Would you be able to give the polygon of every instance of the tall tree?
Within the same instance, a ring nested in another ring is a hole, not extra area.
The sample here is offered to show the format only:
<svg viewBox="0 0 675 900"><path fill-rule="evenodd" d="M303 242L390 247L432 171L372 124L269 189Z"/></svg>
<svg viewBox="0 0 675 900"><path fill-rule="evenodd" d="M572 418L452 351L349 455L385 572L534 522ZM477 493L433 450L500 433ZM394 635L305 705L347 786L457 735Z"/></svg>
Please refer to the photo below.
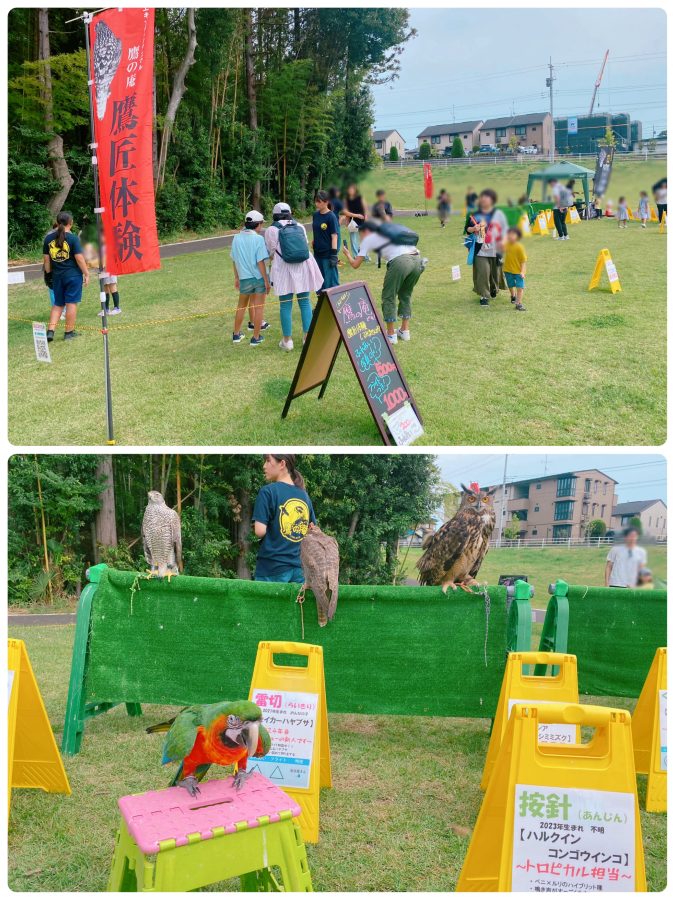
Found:
<svg viewBox="0 0 675 900"><path fill-rule="evenodd" d="M74 181L64 155L64 146L62 137L54 131L54 111L52 87L51 61L49 31L49 8L40 8L38 12L39 50L39 59L42 65L41 69L45 130L49 137L47 148L49 162L53 176L60 186L46 204L53 217L62 210Z"/></svg>
<svg viewBox="0 0 675 900"><path fill-rule="evenodd" d="M253 27L252 9L246 8L244 12L246 26L245 31L245 53L246 81L249 115L249 127L254 136L257 131L258 125L256 79L254 62ZM253 184L252 203L253 208L260 209L261 191L260 179L256 179Z"/></svg>
<svg viewBox="0 0 675 900"><path fill-rule="evenodd" d="M165 115L157 165L157 187L163 186L165 179L168 147L178 110L186 88L186 82L188 71L195 61L195 53L197 45L197 36L195 22L195 8L189 7L186 16L188 38L186 51L181 63L174 77L173 86Z"/></svg>
<svg viewBox="0 0 675 900"><path fill-rule="evenodd" d="M95 526L96 547L95 554L98 562L98 546L116 547L118 543L116 521L115 495L112 455L99 456L96 468L96 477L102 484L99 496L100 506L96 513Z"/></svg>

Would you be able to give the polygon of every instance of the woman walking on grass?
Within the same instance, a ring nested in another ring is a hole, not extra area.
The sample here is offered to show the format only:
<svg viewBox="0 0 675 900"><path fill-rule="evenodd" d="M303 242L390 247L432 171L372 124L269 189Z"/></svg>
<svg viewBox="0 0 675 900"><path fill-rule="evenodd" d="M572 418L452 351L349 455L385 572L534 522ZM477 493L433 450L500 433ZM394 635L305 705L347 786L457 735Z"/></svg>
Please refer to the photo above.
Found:
<svg viewBox="0 0 675 900"><path fill-rule="evenodd" d="M496 209L497 193L491 189L485 189L480 193L476 212L467 215L464 233L475 235L475 245L473 249L473 289L480 299L480 306L484 308L489 307L490 298L495 298L499 290L506 288L502 267L504 244L507 228L506 218L502 212Z"/></svg>
<svg viewBox="0 0 675 900"><path fill-rule="evenodd" d="M364 202L356 184L352 183L347 188L344 202L343 213L347 220L350 247L353 256L357 256L360 247L358 227L360 223L366 221L366 210Z"/></svg>
<svg viewBox="0 0 675 900"><path fill-rule="evenodd" d="M55 329L64 308L66 313L64 341L79 336L75 329L78 305L81 301L83 287L89 284L89 274L79 237L72 233L73 215L63 210L56 216L56 229L46 235L43 242L43 259L44 271L47 277L51 276L54 304L51 311L46 340L53 341Z"/></svg>

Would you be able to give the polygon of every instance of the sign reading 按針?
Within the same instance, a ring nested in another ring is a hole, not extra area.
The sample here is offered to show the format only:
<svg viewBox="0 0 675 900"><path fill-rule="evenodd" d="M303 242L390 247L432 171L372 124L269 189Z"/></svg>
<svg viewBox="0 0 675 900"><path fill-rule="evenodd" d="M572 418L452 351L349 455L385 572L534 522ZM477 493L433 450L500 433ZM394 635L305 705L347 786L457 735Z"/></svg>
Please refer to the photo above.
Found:
<svg viewBox="0 0 675 900"><path fill-rule="evenodd" d="M635 842L635 799L634 794L517 784L515 790L514 825L511 891L536 892L635 891Z"/></svg>
<svg viewBox="0 0 675 900"><path fill-rule="evenodd" d="M538 742L541 744L549 744L553 743L564 744L575 744L577 729L575 725L561 724L540 724L538 727ZM507 718L510 716L512 708L516 704L523 704L530 705L541 701L532 701L521 699L509 699Z"/></svg>
<svg viewBox="0 0 675 900"><path fill-rule="evenodd" d="M659 723L660 745L660 763L662 771L667 771L667 690L659 690Z"/></svg>
<svg viewBox="0 0 675 900"><path fill-rule="evenodd" d="M387 422L407 403L411 407L422 435L421 418L372 297L365 282L354 282L331 288L321 293L282 414L285 419L293 399L319 386L319 399L323 398L340 347L343 342L359 384L384 443L388 445L397 441ZM339 411L342 419L348 417L349 403Z"/></svg>
<svg viewBox="0 0 675 900"><path fill-rule="evenodd" d="M461 267L458 265L453 265L451 269L452 279L454 281L459 281L461 278Z"/></svg>
<svg viewBox="0 0 675 900"><path fill-rule="evenodd" d="M270 735L272 743L270 751L264 758L252 760L248 765L251 770L257 769L266 777L279 786L290 788L308 788L310 784L310 775L316 728L318 705L318 695L313 693L255 689L251 698L262 710L264 724Z"/></svg>
<svg viewBox="0 0 675 900"><path fill-rule="evenodd" d="M47 338L46 327L45 323L33 322L32 326L35 352L37 361L42 362L51 363L51 358Z"/></svg>

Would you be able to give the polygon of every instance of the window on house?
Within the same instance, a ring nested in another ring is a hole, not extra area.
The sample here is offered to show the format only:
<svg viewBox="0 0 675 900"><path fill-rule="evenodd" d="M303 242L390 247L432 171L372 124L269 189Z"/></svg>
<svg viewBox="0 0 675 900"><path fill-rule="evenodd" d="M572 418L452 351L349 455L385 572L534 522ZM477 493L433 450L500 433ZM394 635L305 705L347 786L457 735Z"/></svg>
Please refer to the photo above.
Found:
<svg viewBox="0 0 675 900"><path fill-rule="evenodd" d="M558 479L557 484L557 497L573 496L575 495L576 481L576 476L564 476Z"/></svg>
<svg viewBox="0 0 675 900"><path fill-rule="evenodd" d="M537 529L533 529L531 533L533 535L531 536L536 536L538 534L538 530Z"/></svg>
<svg viewBox="0 0 675 900"><path fill-rule="evenodd" d="M606 511L606 506L604 503L601 507L601 518L603 518L604 519Z"/></svg>
<svg viewBox="0 0 675 900"><path fill-rule="evenodd" d="M569 525L559 525L553 526L553 536L554 540L567 539L571 537L571 527L573 526Z"/></svg>
<svg viewBox="0 0 675 900"><path fill-rule="evenodd" d="M515 135L520 136L525 136L526 134L526 126L522 125L524 126L516 126L514 127L514 131Z"/></svg>
<svg viewBox="0 0 675 900"><path fill-rule="evenodd" d="M574 501L555 502L554 517L554 521L567 520L572 518L573 514Z"/></svg>
<svg viewBox="0 0 675 900"><path fill-rule="evenodd" d="M599 482L600 484L599 480L595 480L594 483L594 493L596 493L597 495L598 490Z"/></svg>
<svg viewBox="0 0 675 900"><path fill-rule="evenodd" d="M464 139L468 139L469 135L468 134L464 134L466 135L463 135Z"/></svg>
<svg viewBox="0 0 675 900"><path fill-rule="evenodd" d="M375 143L376 149L381 149L382 147L382 141L376 141Z"/></svg>
<svg viewBox="0 0 675 900"><path fill-rule="evenodd" d="M531 126L531 130L532 132L536 132L537 130L537 126Z"/></svg>
<svg viewBox="0 0 675 900"><path fill-rule="evenodd" d="M536 485L536 489L539 490L541 489L542 485L541 483L537 483Z"/></svg>
<svg viewBox="0 0 675 900"><path fill-rule="evenodd" d="M540 509L539 505L535 505L534 510L534 512L539 512L540 510Z"/></svg>
<svg viewBox="0 0 675 900"><path fill-rule="evenodd" d="M506 137L507 132L507 128L497 128L495 132L495 136L498 138L502 137Z"/></svg>
<svg viewBox="0 0 675 900"><path fill-rule="evenodd" d="M604 481L603 486L603 495L606 495L608 483Z"/></svg>
<svg viewBox="0 0 675 900"><path fill-rule="evenodd" d="M590 478L586 478L588 479L585 479L585 485L584 489L586 493L591 491L591 484L592 482Z"/></svg>
<svg viewBox="0 0 675 900"><path fill-rule="evenodd" d="M651 528L652 522L652 518L653 517L649 516L648 523Z"/></svg>
<svg viewBox="0 0 675 900"><path fill-rule="evenodd" d="M441 139L440 135L436 135L431 137L431 143L434 144L440 144Z"/></svg>
<svg viewBox="0 0 675 900"><path fill-rule="evenodd" d="M484 131L485 137L490 137L491 133L490 131Z"/></svg>

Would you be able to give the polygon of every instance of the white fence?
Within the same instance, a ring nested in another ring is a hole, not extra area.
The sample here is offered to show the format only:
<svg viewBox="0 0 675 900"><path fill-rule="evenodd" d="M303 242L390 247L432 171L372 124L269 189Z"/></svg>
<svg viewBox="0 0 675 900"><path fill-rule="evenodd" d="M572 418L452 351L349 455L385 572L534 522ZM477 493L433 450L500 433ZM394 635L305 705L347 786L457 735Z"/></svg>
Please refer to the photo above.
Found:
<svg viewBox="0 0 675 900"><path fill-rule="evenodd" d="M433 167L464 166L492 166L505 165L520 166L533 163L545 163L549 161L548 154L538 154L534 155L522 154L505 155L501 154L482 154L463 158L439 157L427 160L415 159L401 159L395 162L384 160L383 165L385 169L396 168L422 167L424 162L429 162ZM667 153L651 153L647 155L641 154L622 153L615 156L615 161L624 160L629 160L636 163L657 160L667 161ZM556 156L554 161L559 162L569 161L574 162L585 161L588 168L595 168L596 154L566 154Z"/></svg>
<svg viewBox="0 0 675 900"><path fill-rule="evenodd" d="M502 536L501 541L497 538L493 538L490 542L490 549L543 549L549 547L555 547L564 549L583 548L588 549L611 545L617 542L617 538L608 537L594 538L575 538L547 539L529 538L509 540ZM661 545L667 545L667 538L662 538L657 540L641 541L645 543L655 543Z"/></svg>

